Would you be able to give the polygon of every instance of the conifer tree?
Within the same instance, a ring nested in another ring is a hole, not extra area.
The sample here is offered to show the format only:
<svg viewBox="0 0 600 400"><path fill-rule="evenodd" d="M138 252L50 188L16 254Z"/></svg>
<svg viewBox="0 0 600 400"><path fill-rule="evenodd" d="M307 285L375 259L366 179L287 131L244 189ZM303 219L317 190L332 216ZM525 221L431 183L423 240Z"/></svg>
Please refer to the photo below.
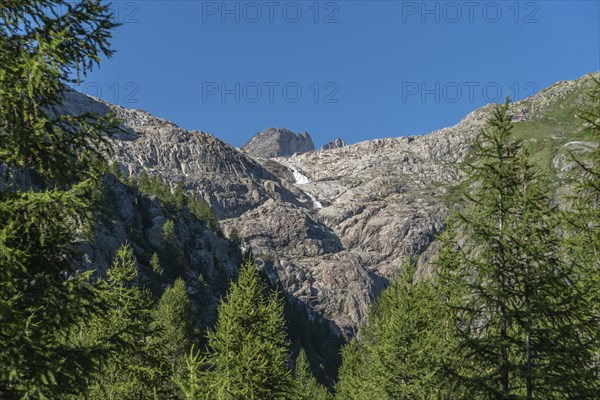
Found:
<svg viewBox="0 0 600 400"><path fill-rule="evenodd" d="M208 387L211 399L285 399L291 396L292 381L288 363L288 341L286 337L283 305L277 293L265 294L265 285L261 283L256 265L253 260L247 260L241 268L238 281L231 285L225 299L220 303L218 319L214 329L208 333L208 347L210 351L208 360L211 370Z"/></svg>
<svg viewBox="0 0 600 400"><path fill-rule="evenodd" d="M185 258L181 247L177 239L176 226L173 220L169 219L164 223L162 230L162 259L165 264L171 266L171 275L175 277L183 276L185 269Z"/></svg>
<svg viewBox="0 0 600 400"><path fill-rule="evenodd" d="M584 127L581 133L588 136L596 145L587 155L574 157L579 167L575 172L576 183L574 192L569 201L570 208L565 212L567 222L565 229L568 233L564 239L568 250L568 262L573 263L577 272L581 305L589 305L587 324L590 335L582 340L588 340L592 349L596 376L600 376L600 79L592 77L592 85L588 93L586 101L579 111L578 116L583 123Z"/></svg>
<svg viewBox="0 0 600 400"><path fill-rule="evenodd" d="M151 296L148 291L137 286L138 274L132 250L127 244L118 249L114 262L108 272L108 280L103 283L102 294L111 309L105 317L90 321L80 334L86 342L117 343L111 349L111 356L91 381L89 386L88 399L153 399L155 391L165 397L169 391L171 360L163 359L157 338L161 332L153 322L153 306Z"/></svg>
<svg viewBox="0 0 600 400"><path fill-rule="evenodd" d="M167 288L161 297L154 312L154 319L153 324L158 332L154 339L156 347L164 354L164 359L168 360L169 364L178 367L182 358L187 355L195 342L199 334L196 328L195 319L192 308L183 279L177 278L172 287Z"/></svg>
<svg viewBox="0 0 600 400"><path fill-rule="evenodd" d="M185 191L185 184L182 182L178 182L175 187L173 191L173 199L176 207L179 209L183 208L186 204L187 200L187 197Z"/></svg>
<svg viewBox="0 0 600 400"><path fill-rule="evenodd" d="M199 351L193 347L189 353L184 357L183 362L184 368L177 372L173 379L179 389L180 397L185 400L216 399L214 392L211 395L211 388L209 387L210 377L210 365L206 357Z"/></svg>
<svg viewBox="0 0 600 400"><path fill-rule="evenodd" d="M447 398L442 378L445 356L451 344L441 302L440 291L429 278L415 280L415 266L406 265L398 279L393 281L371 308L369 313L368 322L361 327L358 337L343 349L343 362L340 372L340 379L336 389L340 399L422 399Z"/></svg>
<svg viewBox="0 0 600 400"><path fill-rule="evenodd" d="M454 314L454 326L459 339L458 358L463 360L460 364L452 366L451 370L472 397L507 399L520 398L530 399L539 398L547 399L575 397L586 398L593 394L593 378L590 373L587 349L580 339L579 322L586 316L577 299L576 277L571 266L561 261L557 227L558 215L521 143L512 137L507 101L503 107L497 107L474 144L473 159L468 165L470 186L464 194L464 204L456 216L456 226L445 237L445 248L439 259L441 283L462 295L451 297L450 307ZM459 235L465 237L464 241L457 240Z"/></svg>
<svg viewBox="0 0 600 400"><path fill-rule="evenodd" d="M95 179L103 168L101 153L107 137L116 127L116 120L87 113L77 116L60 115L60 103L66 95L65 85L81 78L104 57L112 54L109 48L110 31L115 25L108 5L95 1L68 2L61 0L24 0L20 1L3 1L0 7L0 178L0 361L0 399L45 398L58 399L81 394L87 377L97 369L104 357L103 348L96 343L85 345L70 341L69 335L82 321L100 314L104 307L98 299L88 273L82 273L73 267L78 256L74 249L91 225L92 195L97 184ZM19 178L33 176L42 184L36 188L29 186L31 180Z"/></svg>
<svg viewBox="0 0 600 400"><path fill-rule="evenodd" d="M297 400L324 400L331 399L332 397L325 387L317 382L311 371L305 351L302 348L296 360L296 364L293 373L292 378L294 382L294 393L293 398Z"/></svg>

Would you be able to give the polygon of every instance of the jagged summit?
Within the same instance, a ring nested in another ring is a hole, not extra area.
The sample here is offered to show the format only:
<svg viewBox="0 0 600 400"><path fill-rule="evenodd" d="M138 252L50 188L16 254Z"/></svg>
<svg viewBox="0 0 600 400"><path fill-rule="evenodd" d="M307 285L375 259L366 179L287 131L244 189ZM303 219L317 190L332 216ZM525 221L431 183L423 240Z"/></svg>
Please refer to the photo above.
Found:
<svg viewBox="0 0 600 400"><path fill-rule="evenodd" d="M305 132L301 133L295 133L288 129L282 128L269 128L252 137L248 142L241 147L242 150L252 157L261 158L288 157L296 153L302 153L316 150L309 133Z"/></svg>
<svg viewBox="0 0 600 400"><path fill-rule="evenodd" d="M112 109L135 135L114 138L114 151L110 159L119 163L127 176L145 171L152 175L160 175L168 182L185 182L186 188L207 201L218 216L224 232L230 232L235 228L245 246L250 246L269 277L279 282L290 298L305 306L312 317L328 322L342 335L350 337L364 318L369 305L396 275L406 259L417 259L420 274L428 273L437 250L435 237L442 230L453 200L453 187L462 181L461 165L471 148L471 142L494 108L491 104L473 111L454 126L441 129L426 135L370 140L317 152L308 133L298 134L286 129L271 128L254 136L240 151L205 133L185 130L140 110L128 110L79 94L72 97L66 109L76 111ZM577 108L582 102L592 77L600 78L600 71L572 81L560 82L526 99L512 104L509 111L515 122L514 134L530 147L534 158L550 175L559 186L572 164L568 152L586 148L586 138L580 135L581 123L575 116Z"/></svg>
<svg viewBox="0 0 600 400"><path fill-rule="evenodd" d="M344 147L345 146L347 146L347 143L343 140L341 138L337 137L336 139L326 144L321 147L321 150L326 150Z"/></svg>

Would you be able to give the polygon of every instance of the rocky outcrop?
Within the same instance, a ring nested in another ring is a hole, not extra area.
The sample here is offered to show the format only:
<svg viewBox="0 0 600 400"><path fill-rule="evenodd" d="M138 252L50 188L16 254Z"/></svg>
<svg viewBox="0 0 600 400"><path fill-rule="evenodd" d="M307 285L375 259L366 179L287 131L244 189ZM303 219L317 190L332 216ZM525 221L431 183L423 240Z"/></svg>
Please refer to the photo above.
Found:
<svg viewBox="0 0 600 400"><path fill-rule="evenodd" d="M300 136L283 129L270 129L254 137L239 151L204 132L184 130L171 123L138 110L127 110L101 102L93 107L107 107L123 118L125 127L131 134L114 138L115 151L112 157L128 175L143 171L160 175L172 183L183 181L188 190L206 199L220 218L224 233L236 228L244 246L251 246L265 272L283 287L288 296L305 304L312 317L330 321L336 331L346 337L351 336L366 314L369 305L398 273L409 258L418 262L420 275L430 273L437 248L435 237L444 227L444 222L453 204L454 189L462 180L461 164L469 154L471 141L484 125L494 106L489 105L472 112L456 125L427 135L372 140L316 152L308 134L301 141L306 147L292 144ZM590 78L586 76L574 81L560 83L511 106L516 135L539 151L531 153L558 179L564 178L572 166L565 154L571 149L584 151L590 145L576 135L580 127L574 116ZM87 98L76 103L96 100Z"/></svg>
<svg viewBox="0 0 600 400"><path fill-rule="evenodd" d="M306 132L298 134L287 129L279 128L269 128L264 131L259 133L254 136L245 144L240 148L248 155L255 158L260 158L287 157L297 153L302 153L316 150L314 144L309 134Z"/></svg>
<svg viewBox="0 0 600 400"><path fill-rule="evenodd" d="M241 259L240 250L231 242L208 227L206 222L197 218L185 208L177 209L166 207L158 198L145 195L123 184L110 175L104 178L104 207L96 213L96 222L92 241L81 245L80 249L85 255L83 266L104 273L111 264L118 248L127 242L133 249L136 259L140 283L160 294L180 274L185 281L187 292L198 321L203 327L210 326L216 321L218 300L225 292L227 281L236 276ZM163 227L168 220L173 221L175 228L175 247L183 254L182 265L177 267L174 262L177 256L164 248ZM155 252L160 256L161 266L164 270L162 277L157 277L150 264L150 259Z"/></svg>
<svg viewBox="0 0 600 400"><path fill-rule="evenodd" d="M340 138L339 137L332 141L326 144L321 147L321 150L326 150L340 148L348 145L347 144L347 143Z"/></svg>

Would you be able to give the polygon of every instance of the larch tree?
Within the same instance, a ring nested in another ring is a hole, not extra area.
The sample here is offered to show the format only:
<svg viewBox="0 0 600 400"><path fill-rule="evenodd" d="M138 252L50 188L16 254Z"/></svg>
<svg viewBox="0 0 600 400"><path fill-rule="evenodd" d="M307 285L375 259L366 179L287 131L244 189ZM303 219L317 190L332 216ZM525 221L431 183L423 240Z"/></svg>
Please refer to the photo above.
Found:
<svg viewBox="0 0 600 400"><path fill-rule="evenodd" d="M508 99L505 104L496 108L473 145L472 159L467 166L469 181L460 210L454 216L453 230L445 235L445 250L441 252L438 263L441 284L461 295L450 297L449 307L453 312L453 322L459 342L457 349L459 363L448 368L472 398L523 399L556 399L577 395L588 399L593 387L586 359L588 352L577 328L586 311L578 300L577 277L571 265L562 261L558 231L559 215L542 182L542 178L530 161L522 143L513 138Z"/></svg>
<svg viewBox="0 0 600 400"><path fill-rule="evenodd" d="M312 372L304 349L301 349L297 358L293 372L292 377L294 384L294 394L293 398L296 400L327 400L333 398L325 386L322 385L317 382Z"/></svg>
<svg viewBox="0 0 600 400"><path fill-rule="evenodd" d="M87 399L154 399L154 393L160 394L162 398L169 398L171 377L171 357L165 358L157 339L161 333L154 323L152 296L147 289L137 287L138 275L136 261L130 245L123 245L118 250L113 263L107 273L108 279L99 283L100 294L109 306L108 312L100 318L90 320L82 328L79 334L84 342L96 342L106 345L114 343L110 348L110 356L89 382Z"/></svg>
<svg viewBox="0 0 600 400"><path fill-rule="evenodd" d="M5 0L0 6L0 154L0 361L0 397L4 399L36 398L61 399L67 396L81 394L87 377L98 368L105 355L99 346L84 347L69 341L70 332L86 319L101 314L105 308L98 300L89 274L80 271L74 266L79 257L75 249L90 229L93 193L97 189L99 172L104 168L101 153L117 124L113 119L87 113L77 116L66 115L60 111L67 84L78 81L105 56L110 56L109 42L111 29L115 26L109 6L98 1L69 2L61 0Z"/></svg>
<svg viewBox="0 0 600 400"><path fill-rule="evenodd" d="M218 319L214 329L207 334L209 352L208 359L211 370L209 382L207 386L211 398L220 399L285 399L290 398L293 385L289 365L289 344L286 334L282 300L276 292L266 295L266 285L261 283L257 267L253 260L248 259L241 267L238 281L230 286L226 297L221 303L218 310Z"/></svg>
<svg viewBox="0 0 600 400"><path fill-rule="evenodd" d="M416 267L405 264L399 277L392 282L370 309L368 320L361 328L357 339L353 340L343 351L344 360L340 372L340 380L336 388L338 397L342 399L431 399L446 398L447 390L444 386L442 377L445 355L451 346L439 289L430 277L419 280L415 278Z"/></svg>

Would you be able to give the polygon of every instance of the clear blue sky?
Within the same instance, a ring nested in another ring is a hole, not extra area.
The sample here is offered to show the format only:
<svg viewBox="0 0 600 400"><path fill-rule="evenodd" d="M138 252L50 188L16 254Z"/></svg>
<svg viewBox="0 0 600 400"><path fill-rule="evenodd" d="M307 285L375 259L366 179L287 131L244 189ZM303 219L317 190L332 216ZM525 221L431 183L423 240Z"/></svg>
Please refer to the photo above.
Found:
<svg viewBox="0 0 600 400"><path fill-rule="evenodd" d="M125 107L140 108L172 121L185 128L202 130L238 147L254 134L270 126L310 132L317 147L338 136L351 143L373 138L420 134L454 124L470 111L489 102L501 102L507 93L519 100L560 80L572 79L600 69L600 10L599 1L326 1L155 1L114 1L115 18L125 24L114 31L113 47L118 52L94 71L79 89Z"/></svg>

